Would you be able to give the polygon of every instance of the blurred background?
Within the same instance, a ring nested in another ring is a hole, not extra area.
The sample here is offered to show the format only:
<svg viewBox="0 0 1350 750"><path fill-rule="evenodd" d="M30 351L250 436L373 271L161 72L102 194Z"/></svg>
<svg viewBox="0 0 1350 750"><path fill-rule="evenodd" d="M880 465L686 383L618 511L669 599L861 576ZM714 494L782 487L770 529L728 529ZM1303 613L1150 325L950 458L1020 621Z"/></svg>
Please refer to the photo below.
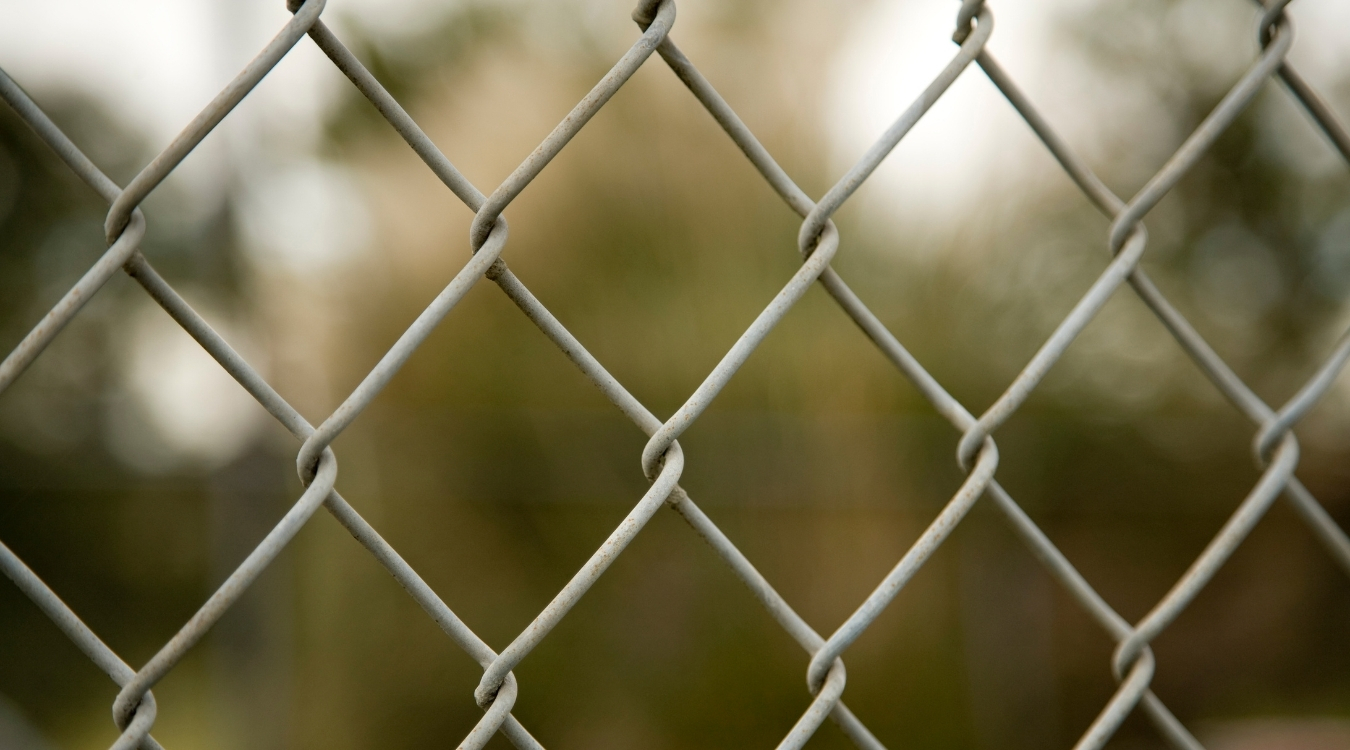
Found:
<svg viewBox="0 0 1350 750"><path fill-rule="evenodd" d="M0 401L0 536L128 663L142 665L297 499L296 443L128 278L116 276ZM470 215L306 38L147 201L146 257L312 422L331 411L467 258ZM336 443L342 492L488 644L502 649L564 584L647 488L638 462L645 439L492 284L482 283L456 308L373 405ZM663 418L677 408L796 268L796 219L663 63L654 56L506 212L513 227L505 257L522 280L630 391ZM955 433L818 288L781 323L685 437L684 487L811 625L833 631L895 563L960 484ZM834 267L949 390L976 413L993 401L1105 265L1107 226L979 70L972 66L837 217L843 240ZM1252 428L1209 384L1129 288L1120 290L999 436L1001 482L1123 617L1137 620L1168 590L1253 485ZM161 684L155 735L170 748L429 748L455 745L482 714L470 698L481 672L334 520L320 511L241 601ZM775 745L808 704L805 655L678 515L663 509L549 638L521 666L517 715L548 748L737 748ZM848 654L847 703L890 748L1069 748L1112 694L1111 643L983 501ZM1272 404L1295 393L1350 322L1350 171L1281 88L1273 82L1150 217L1146 270L1241 376ZM1155 692L1214 750L1350 747L1350 582L1292 511L1279 501L1210 585L1156 642ZM489 193L638 37L624 0L330 0L324 17L472 182ZM673 36L804 190L819 197L950 58L956 3L933 0L681 0ZM1026 0L989 4L998 20L990 48L1053 124L1119 195L1133 195L1257 57L1255 5L1239 0ZM0 63L110 176L125 184L288 19L281 0L5 3L0 3ZM8 351L102 252L103 206L7 108L0 108L0 349ZM117 734L108 712L117 689L9 582L0 585L0 748L105 748ZM1344 377L1300 426L1302 479L1344 528L1350 523L1350 377ZM1350 114L1350 6L1333 0L1298 0L1292 61L1344 117ZM1148 722L1132 717L1109 747L1162 747ZM809 747L849 746L828 721Z"/></svg>

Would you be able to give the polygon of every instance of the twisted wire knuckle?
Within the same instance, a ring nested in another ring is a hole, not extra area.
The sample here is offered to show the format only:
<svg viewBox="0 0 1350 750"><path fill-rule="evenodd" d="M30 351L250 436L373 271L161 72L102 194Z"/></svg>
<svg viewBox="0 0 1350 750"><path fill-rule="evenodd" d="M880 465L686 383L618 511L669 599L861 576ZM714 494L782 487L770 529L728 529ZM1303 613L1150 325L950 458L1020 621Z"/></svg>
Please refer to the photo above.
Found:
<svg viewBox="0 0 1350 750"><path fill-rule="evenodd" d="M952 41L958 44L964 43L971 33L973 28L975 19L984 12L985 0L963 0L958 12L955 30L952 37Z"/></svg>

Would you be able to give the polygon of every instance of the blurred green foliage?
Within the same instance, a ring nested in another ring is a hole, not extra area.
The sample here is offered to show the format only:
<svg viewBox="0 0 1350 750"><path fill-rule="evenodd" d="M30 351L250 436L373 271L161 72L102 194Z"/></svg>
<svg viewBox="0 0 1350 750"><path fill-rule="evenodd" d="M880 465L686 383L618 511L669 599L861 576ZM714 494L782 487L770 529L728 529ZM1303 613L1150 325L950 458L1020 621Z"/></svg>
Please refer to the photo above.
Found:
<svg viewBox="0 0 1350 750"><path fill-rule="evenodd" d="M484 282L455 310L371 408L337 442L343 492L473 629L502 648L552 597L646 488L638 463L644 439L496 289ZM508 262L527 285L635 395L661 416L677 407L796 267L796 220L668 71L654 59L512 206ZM953 432L820 291L814 289L774 332L682 442L689 464L681 483L810 624L827 633L863 599L960 484ZM120 466L107 449L106 402L119 397L111 341L135 285L118 277L0 403L0 536L133 666L151 656L299 493L288 442L264 438L225 468L148 476ZM1220 400L1128 290L1122 290L1023 410L1000 432L1000 480L1126 618L1140 618L1183 571L1255 481L1250 426ZM360 546L320 513L239 607L159 688L158 734L168 747L438 747L459 741L480 714L469 698L480 674ZM552 635L516 670L522 687L515 714L551 748L772 746L806 706L805 656L680 518L663 510ZM1111 694L1110 641L1048 577L990 509L981 505L849 653L848 704L889 747L1037 749L1070 745ZM1161 207L1145 267L1257 390L1275 402L1291 393L1317 360L1344 306L1344 262L1325 249L1350 196L1345 171L1310 178L1266 146L1269 108L1287 106L1273 84ZM846 209L837 269L927 367L973 410L993 400L1105 264L1106 223L1072 190L1056 185L1030 211L986 216L988 245L914 252L918 237L885 235ZM1157 641L1156 692L1188 723L1274 713L1350 716L1350 586L1295 516L1279 503L1189 611ZM516 11L469 3L410 39L356 34L352 46L456 162L495 146L443 139L485 112L496 60L514 58L536 75L537 106L581 97L613 55L602 40L536 51ZM10 347L100 252L101 206L6 109L0 116L0 346ZM419 256L386 232L366 263L319 301L342 351L322 363L336 394L350 389L464 260L469 212L445 197ZM116 690L14 588L0 587L0 690L61 747L97 747L115 736L106 712ZM228 201L205 220L147 241L146 254L177 283L195 284L241 308L265 309L267 290L240 259ZM439 189L367 103L350 91L328 121L322 155L369 177L372 193L399 181ZM1161 48L1125 49L1108 24L1159 10L1110 1L1079 20L1083 41L1165 83L1184 133L1221 97ZM1311 418L1332 426L1305 439L1301 478L1344 525L1350 518L1344 415L1324 407ZM95 106L72 98L52 113L94 160L124 179L148 150ZM778 124L764 140L809 191L828 184L817 127L804 119ZM771 42L754 38L771 6L746 2L708 26L716 41L763 53ZM1264 276L1216 286L1206 280L1238 244ZM1261 311L1233 326L1223 293L1265 288ZM771 56L744 70L706 70L731 92L753 91ZM1112 747L1160 747L1152 728L1133 718ZM1123 152L1101 169L1123 183L1141 168ZM848 745L829 723L809 747ZM1143 342L1166 353L1132 362L1129 342Z"/></svg>

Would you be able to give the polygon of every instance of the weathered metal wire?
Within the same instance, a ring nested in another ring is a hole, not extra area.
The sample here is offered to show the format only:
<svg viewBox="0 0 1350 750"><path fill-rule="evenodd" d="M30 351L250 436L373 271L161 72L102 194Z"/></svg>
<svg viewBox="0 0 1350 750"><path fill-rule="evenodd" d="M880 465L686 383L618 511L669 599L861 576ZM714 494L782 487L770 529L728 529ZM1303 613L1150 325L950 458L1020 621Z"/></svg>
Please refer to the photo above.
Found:
<svg viewBox="0 0 1350 750"><path fill-rule="evenodd" d="M1050 574L1118 644L1110 666L1120 686L1075 747L1100 749L1139 704L1172 746L1192 750L1201 745L1149 688L1157 664L1148 645L1174 621L1219 570L1281 494L1350 575L1350 539L1295 476L1300 452L1293 428L1329 390L1350 357L1350 332L1297 392L1278 410L1267 405L1239 378L1155 286L1139 264L1148 244L1143 219L1233 123L1268 78L1275 75L1342 156L1350 163L1350 133L1285 58L1294 41L1282 0L1265 7L1257 30L1262 53L1183 144L1129 202L1115 195L1057 134L985 48L993 32L993 15L982 0L963 0L952 37L960 49L920 96L817 203L800 189L669 36L676 17L674 0L644 0L633 13L642 35L594 88L504 182L487 196L461 174L382 85L320 20L325 0L289 3L294 16L258 56L156 157L122 189L104 175L9 76L0 70L0 97L106 202L109 249L0 363L0 393L16 380L119 267L125 271L282 425L301 441L296 464L306 489L289 511L177 633L138 671L125 664L7 547L0 543L0 568L64 633L121 687L112 709L120 734L113 748L160 748L150 733L158 711L151 688L183 658L323 505L378 560L449 637L485 670L473 697L485 713L459 747L480 749L499 730L519 749L543 747L510 713L520 689L512 670L552 631L663 505L668 503L715 551L780 625L809 654L806 683L813 699L778 748L801 748L828 715L860 749L885 747L841 701L847 678L842 656L925 563L981 497L987 496ZM284 400L158 273L138 250L147 223L138 206L307 33L455 196L474 212L467 262L335 411L315 427ZM535 619L500 653L483 642L336 490L337 462L330 445L367 407L463 296L484 277L493 282L648 438L640 464L651 485L611 535ZM655 51L801 220L797 246L804 262L679 409L662 421L630 394L509 269L503 257L509 235L503 212ZM685 462L677 439L702 414L770 331L817 281L880 350L961 435L956 458L968 478L891 571L839 627L823 637L804 620L678 484ZM842 240L831 218L972 62L980 67L1090 201L1113 222L1106 242L1111 257L1096 280L994 403L977 417L958 401L917 361L830 266ZM1262 476L1193 564L1143 619L1131 625L1106 602L996 479L999 453L993 434L1018 410L1078 335L1125 282L1129 284L1213 384L1257 427L1252 446Z"/></svg>

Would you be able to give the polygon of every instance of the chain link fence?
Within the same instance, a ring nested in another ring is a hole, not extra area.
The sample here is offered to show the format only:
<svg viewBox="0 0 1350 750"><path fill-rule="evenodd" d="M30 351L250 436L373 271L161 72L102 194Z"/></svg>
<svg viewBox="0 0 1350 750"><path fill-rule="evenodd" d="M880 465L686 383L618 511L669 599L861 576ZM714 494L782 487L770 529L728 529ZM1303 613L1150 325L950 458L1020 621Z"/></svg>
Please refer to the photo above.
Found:
<svg viewBox="0 0 1350 750"><path fill-rule="evenodd" d="M0 96L77 175L111 205L105 222L109 249L0 363L0 392L9 387L119 269L127 273L300 443L295 464L306 488L285 515L170 640L138 670L121 659L18 557L0 543L0 568L121 689L111 709L120 734L113 748L161 748L151 733L159 710L152 688L171 671L277 557L322 505L374 556L451 640L483 668L483 677L472 697L484 714L459 747L480 749L498 732L520 749L543 746L511 712L521 688L512 671L546 638L663 506L668 505L707 543L805 652L809 706L785 732L779 748L802 748L828 717L861 749L885 747L844 702L847 651L950 535L977 501L985 497L1074 601L1118 644L1109 666L1119 686L1074 747L1101 749L1129 715L1140 710L1172 747L1194 750L1202 745L1149 688L1156 666L1150 644L1187 608L1279 498L1284 497L1341 568L1350 575L1350 539L1296 476L1300 447L1293 428L1331 387L1350 354L1350 332L1345 335L1284 404L1270 406L1242 381L1138 266L1149 242L1144 219L1243 111L1268 79L1275 78L1348 162L1350 133L1285 59L1295 39L1281 0L1262 6L1257 31L1261 52L1244 74L1137 194L1126 199L1114 194L1066 144L985 47L994 31L994 13L980 0L964 0L954 21L956 53L919 97L818 201L800 189L670 36L677 17L675 0L644 0L632 14L642 34L627 52L502 184L486 194L463 176L384 87L321 20L325 0L291 1L292 19L213 101L124 188L111 181L9 76L0 71ZM473 212L468 260L340 406L316 426L294 409L165 281L139 250L148 223L138 206L306 34L380 113L446 187ZM639 460L651 486L593 555L524 630L499 652L484 642L337 491L337 459L329 446L364 410L467 292L485 279L498 287L649 440ZM654 53L667 65L802 222L796 244L803 263L678 410L664 421L639 402L528 289L503 260L509 229L503 212ZM706 410L762 340L816 282L960 435L956 458L966 480L894 567L840 626L822 634L805 621L678 484L686 462L678 439ZM942 95L972 64L990 79L1086 197L1111 221L1102 272L993 404L977 415L949 394L830 266L842 240L832 218ZM1116 293L1134 293L1145 303L1214 386L1253 426L1252 452L1261 476L1187 570L1142 619L1132 624L1115 611L996 479L1000 453L994 436L1027 399L1081 331Z"/></svg>

